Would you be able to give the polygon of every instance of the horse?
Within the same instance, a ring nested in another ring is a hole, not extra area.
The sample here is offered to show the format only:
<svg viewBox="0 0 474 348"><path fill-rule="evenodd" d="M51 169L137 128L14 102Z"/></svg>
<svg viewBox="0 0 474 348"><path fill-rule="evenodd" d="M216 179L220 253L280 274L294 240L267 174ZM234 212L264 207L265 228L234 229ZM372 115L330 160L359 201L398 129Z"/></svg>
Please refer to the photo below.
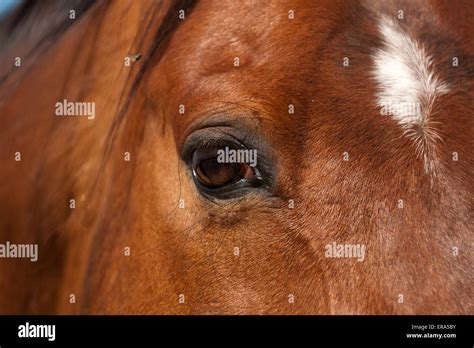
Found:
<svg viewBox="0 0 474 348"><path fill-rule="evenodd" d="M474 62L474 6L468 1L339 0L249 1L97 0L40 1L26 0L1 21L0 122L1 179L0 198L0 314L473 314L472 219L472 138Z"/></svg>

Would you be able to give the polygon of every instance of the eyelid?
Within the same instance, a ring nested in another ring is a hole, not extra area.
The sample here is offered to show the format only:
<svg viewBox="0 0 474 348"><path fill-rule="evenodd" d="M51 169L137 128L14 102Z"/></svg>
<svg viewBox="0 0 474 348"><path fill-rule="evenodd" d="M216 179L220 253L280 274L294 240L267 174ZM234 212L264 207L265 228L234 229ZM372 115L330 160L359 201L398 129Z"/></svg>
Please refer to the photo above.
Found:
<svg viewBox="0 0 474 348"><path fill-rule="evenodd" d="M239 139L239 138L231 134L232 129L224 129L227 127L210 127L197 130L190 134L184 143L182 151L181 157L187 164L192 158L193 153L196 149L200 149L208 147L223 147L227 146L248 148Z"/></svg>
<svg viewBox="0 0 474 348"><path fill-rule="evenodd" d="M245 145L240 142L237 138L232 137L231 136L232 140L219 138L213 138L203 139L199 142L196 145L196 149L202 149L200 150L207 149L207 148L211 149L215 148L216 149L227 146L231 146L237 148L247 148Z"/></svg>
<svg viewBox="0 0 474 348"><path fill-rule="evenodd" d="M196 150L208 147L223 147L227 146L237 148L253 149L257 150L258 157L257 166L253 167L258 178L259 185L256 189L271 191L274 186L275 180L276 159L273 155L272 149L264 140L256 129L249 129L245 128L241 129L225 125L215 125L195 130L188 135L182 146L181 153L181 158L186 164L192 174L192 165L193 155ZM246 187L238 190L255 190L255 187ZM230 194L229 197L219 198L220 199L232 198Z"/></svg>

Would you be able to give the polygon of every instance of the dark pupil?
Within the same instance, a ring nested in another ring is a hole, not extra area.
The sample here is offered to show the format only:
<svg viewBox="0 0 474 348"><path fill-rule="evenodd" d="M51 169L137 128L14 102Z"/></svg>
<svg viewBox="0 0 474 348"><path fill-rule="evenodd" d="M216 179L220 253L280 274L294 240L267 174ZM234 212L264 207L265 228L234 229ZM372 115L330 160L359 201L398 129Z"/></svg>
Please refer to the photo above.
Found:
<svg viewBox="0 0 474 348"><path fill-rule="evenodd" d="M195 169L195 171L197 178L203 185L208 186L220 186L240 179L242 175L241 171L241 164L237 163L218 163L216 157L207 159L200 162Z"/></svg>

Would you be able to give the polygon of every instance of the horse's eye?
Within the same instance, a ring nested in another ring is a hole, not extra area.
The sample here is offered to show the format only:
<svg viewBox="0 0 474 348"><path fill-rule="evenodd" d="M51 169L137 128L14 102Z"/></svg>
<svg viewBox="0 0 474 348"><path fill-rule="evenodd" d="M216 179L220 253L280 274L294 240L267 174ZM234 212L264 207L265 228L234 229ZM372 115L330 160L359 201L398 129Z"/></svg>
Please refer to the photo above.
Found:
<svg viewBox="0 0 474 348"><path fill-rule="evenodd" d="M244 179L251 179L255 174L252 168L248 164L234 163L218 163L216 157L210 159L204 160L197 164L194 169L194 173L195 177L201 184L210 188L217 187L238 181Z"/></svg>
<svg viewBox="0 0 474 348"><path fill-rule="evenodd" d="M231 198L233 191L238 191L239 189L257 186L261 179L256 164L256 155L253 163L249 161L236 160L224 154L239 150L226 148L226 150L218 148L201 148L194 151L192 158L192 173L197 186L203 193L214 196L217 198ZM224 192L226 197L222 197Z"/></svg>

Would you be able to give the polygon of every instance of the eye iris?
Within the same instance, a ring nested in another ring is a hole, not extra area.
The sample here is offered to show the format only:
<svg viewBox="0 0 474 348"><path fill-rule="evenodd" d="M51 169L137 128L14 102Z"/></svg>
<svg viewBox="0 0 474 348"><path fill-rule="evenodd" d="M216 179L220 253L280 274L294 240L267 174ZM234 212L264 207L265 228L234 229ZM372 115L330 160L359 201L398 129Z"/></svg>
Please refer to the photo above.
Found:
<svg viewBox="0 0 474 348"><path fill-rule="evenodd" d="M255 175L255 171L246 163L219 163L215 155L217 151L216 149L207 149L202 151L196 150L193 156L193 174L200 184L210 188L218 187L237 182L243 179L252 179ZM205 157L201 159L200 157Z"/></svg>
<svg viewBox="0 0 474 348"><path fill-rule="evenodd" d="M220 186L234 181L234 180L239 173L239 169L236 164L220 163L217 162L217 158L212 158L200 162L195 169L195 172L198 180L203 184L207 186Z"/></svg>

